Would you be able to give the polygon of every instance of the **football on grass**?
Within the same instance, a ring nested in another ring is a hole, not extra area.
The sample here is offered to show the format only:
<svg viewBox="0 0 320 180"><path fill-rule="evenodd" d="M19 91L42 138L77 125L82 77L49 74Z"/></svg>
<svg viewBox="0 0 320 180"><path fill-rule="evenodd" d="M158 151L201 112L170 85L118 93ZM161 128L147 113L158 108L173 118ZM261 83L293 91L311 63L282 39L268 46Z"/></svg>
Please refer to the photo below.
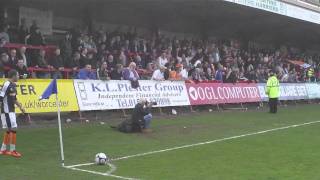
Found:
<svg viewBox="0 0 320 180"><path fill-rule="evenodd" d="M104 153L98 153L97 155L96 153L95 159L95 163L98 165L105 165L107 163L108 159L107 155Z"/></svg>

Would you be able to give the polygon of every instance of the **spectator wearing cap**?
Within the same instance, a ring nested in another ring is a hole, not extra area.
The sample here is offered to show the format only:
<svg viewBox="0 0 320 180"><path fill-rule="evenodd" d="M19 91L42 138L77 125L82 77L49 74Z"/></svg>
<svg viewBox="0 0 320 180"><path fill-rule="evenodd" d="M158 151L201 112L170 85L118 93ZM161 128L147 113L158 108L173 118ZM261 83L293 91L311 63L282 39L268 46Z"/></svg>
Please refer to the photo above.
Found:
<svg viewBox="0 0 320 180"><path fill-rule="evenodd" d="M26 66L25 67L24 61L23 59L19 59L17 62L16 66L15 67L15 71L16 69L19 74L20 78L21 79L25 79L30 77L29 73Z"/></svg>
<svg viewBox="0 0 320 180"><path fill-rule="evenodd" d="M165 80L164 75L165 72L167 68L164 66L160 66L160 68L154 71L152 76L151 79L152 80L160 81Z"/></svg>
<svg viewBox="0 0 320 180"><path fill-rule="evenodd" d="M112 72L111 70L110 76L112 80L121 80L123 79L122 75L123 69L123 65L121 64L117 64L116 66L116 70L115 68Z"/></svg>
<svg viewBox="0 0 320 180"><path fill-rule="evenodd" d="M0 33L0 39L2 39L5 43L9 43L10 42L10 38L8 33L9 25L8 24L4 24L1 28Z"/></svg>
<svg viewBox="0 0 320 180"><path fill-rule="evenodd" d="M78 79L87 80L91 79L92 80L98 79L97 78L96 73L92 71L92 67L91 64L86 64L84 68L80 69L80 70L77 76Z"/></svg>
<svg viewBox="0 0 320 180"><path fill-rule="evenodd" d="M132 62L129 65L129 67L124 69L123 72L123 79L125 80L136 81L140 79L138 72L136 70L136 63Z"/></svg>
<svg viewBox="0 0 320 180"><path fill-rule="evenodd" d="M56 48L55 52L49 63L54 69L55 70L52 74L52 78L57 79L59 79L63 77L61 71L65 70L64 69L63 59L62 58L60 52L60 48Z"/></svg>

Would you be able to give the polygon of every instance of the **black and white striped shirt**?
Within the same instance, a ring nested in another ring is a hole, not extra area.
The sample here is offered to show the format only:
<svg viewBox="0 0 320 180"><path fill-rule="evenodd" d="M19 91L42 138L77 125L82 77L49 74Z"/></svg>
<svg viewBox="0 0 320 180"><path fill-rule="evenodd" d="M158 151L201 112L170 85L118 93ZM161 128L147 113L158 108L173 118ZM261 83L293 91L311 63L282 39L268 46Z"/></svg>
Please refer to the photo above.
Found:
<svg viewBox="0 0 320 180"><path fill-rule="evenodd" d="M15 112L15 104L17 91L16 88L16 84L12 82L8 81L6 81L3 85L0 94L0 99L2 103L1 109L1 113L6 113Z"/></svg>

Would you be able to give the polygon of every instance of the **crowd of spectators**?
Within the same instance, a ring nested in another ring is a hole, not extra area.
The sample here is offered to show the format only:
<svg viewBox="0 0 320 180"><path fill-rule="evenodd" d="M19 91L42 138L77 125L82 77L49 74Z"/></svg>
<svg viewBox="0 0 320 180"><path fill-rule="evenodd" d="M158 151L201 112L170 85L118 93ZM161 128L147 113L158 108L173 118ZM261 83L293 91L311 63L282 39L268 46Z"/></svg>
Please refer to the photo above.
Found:
<svg viewBox="0 0 320 180"><path fill-rule="evenodd" d="M239 82L266 82L269 70L275 70L282 82L294 82L315 81L320 79L319 73L320 67L319 56L308 56L303 53L294 51L289 48L274 50L259 50L251 48L243 48L233 41L169 38L157 33L153 35L139 36L134 28L125 32L118 30L107 32L101 28L92 34L75 28L66 33L63 39L57 46L53 54L48 55L44 49L28 51L24 46L18 49L11 49L3 48L4 44L11 42L9 25L2 25L0 32L0 77L5 76L6 67L18 69L22 78L64 78L63 70L69 69L71 78L86 79L119 80L127 80L150 79L158 81L167 80L179 80L201 82L209 81L234 83ZM46 43L35 21L29 29L22 20L21 26L15 31L18 43L38 46ZM304 68L291 64L286 60L299 60L311 64L310 68ZM41 68L45 70L29 73L26 67Z"/></svg>

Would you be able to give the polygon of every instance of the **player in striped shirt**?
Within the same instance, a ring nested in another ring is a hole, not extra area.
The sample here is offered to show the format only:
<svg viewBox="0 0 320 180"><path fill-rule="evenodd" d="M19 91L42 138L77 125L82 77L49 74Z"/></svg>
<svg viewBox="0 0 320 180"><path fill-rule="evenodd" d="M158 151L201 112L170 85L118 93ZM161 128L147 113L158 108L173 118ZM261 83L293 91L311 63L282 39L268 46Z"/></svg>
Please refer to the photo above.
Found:
<svg viewBox="0 0 320 180"><path fill-rule="evenodd" d="M21 112L25 113L25 111L21 104L17 101L16 94L17 94L15 81L16 82L17 82L19 78L19 74L18 72L14 70L10 70L8 73L8 80L4 83L2 88L0 92L1 112L1 118L3 129L6 129L6 133L5 131L3 141L0 151L0 155L10 155L14 157L21 157L21 154L16 151L16 133L17 127L15 109L15 105L16 105L20 108Z"/></svg>

